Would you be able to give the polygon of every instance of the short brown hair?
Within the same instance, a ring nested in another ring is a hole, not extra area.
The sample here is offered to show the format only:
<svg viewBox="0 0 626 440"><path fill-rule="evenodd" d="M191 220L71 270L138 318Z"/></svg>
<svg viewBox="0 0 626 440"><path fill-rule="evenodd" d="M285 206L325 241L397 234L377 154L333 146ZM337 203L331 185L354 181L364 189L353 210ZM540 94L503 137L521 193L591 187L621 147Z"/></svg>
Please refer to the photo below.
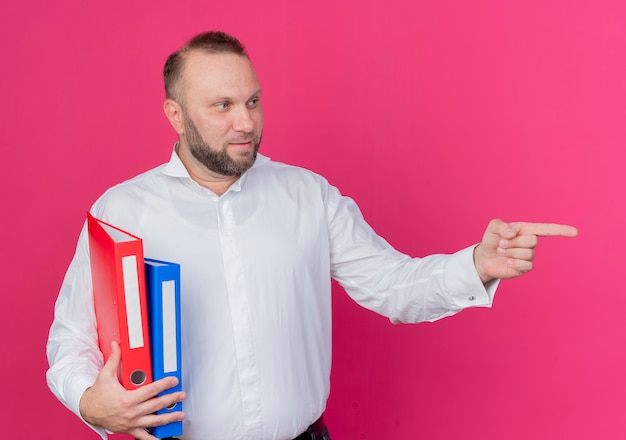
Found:
<svg viewBox="0 0 626 440"><path fill-rule="evenodd" d="M192 51L197 50L207 53L231 53L248 57L245 49L241 42L234 37L222 31L209 31L195 36L179 50L171 54L166 61L163 71L166 98L172 99L176 99L176 86L181 76L184 64L186 54Z"/></svg>

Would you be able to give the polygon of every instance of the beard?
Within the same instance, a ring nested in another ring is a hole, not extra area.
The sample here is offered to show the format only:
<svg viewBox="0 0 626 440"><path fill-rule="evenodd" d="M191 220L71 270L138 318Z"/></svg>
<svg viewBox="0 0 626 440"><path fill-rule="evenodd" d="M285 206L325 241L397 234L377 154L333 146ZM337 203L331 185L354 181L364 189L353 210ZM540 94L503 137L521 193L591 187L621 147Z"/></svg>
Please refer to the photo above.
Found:
<svg viewBox="0 0 626 440"><path fill-rule="evenodd" d="M190 151L194 158L202 164L209 170L224 176L235 176L240 175L252 167L256 159L261 140L261 135L256 135L253 133L246 133L239 139L234 140L237 142L252 142L253 146L252 151L243 151L237 152L237 160L233 159L227 152L228 143L224 143L221 150L216 149L206 142L187 113L183 112L184 119L185 135Z"/></svg>

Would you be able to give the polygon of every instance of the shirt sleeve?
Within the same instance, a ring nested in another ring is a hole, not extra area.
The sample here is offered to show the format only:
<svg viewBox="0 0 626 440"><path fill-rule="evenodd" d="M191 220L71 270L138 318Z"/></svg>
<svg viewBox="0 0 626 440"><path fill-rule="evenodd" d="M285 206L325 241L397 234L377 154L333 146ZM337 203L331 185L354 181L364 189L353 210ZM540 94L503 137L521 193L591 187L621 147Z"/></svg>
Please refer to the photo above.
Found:
<svg viewBox="0 0 626 440"><path fill-rule="evenodd" d="M414 323L437 320L454 314L468 307L488 307L492 305L498 281L483 285L476 271L473 260L474 245L451 255L437 254L421 258L412 258L396 250L373 231L363 218L359 209L352 199L342 196L334 187L329 188L326 203L328 220L332 275L355 301L364 307L388 317L393 323Z"/></svg>
<svg viewBox="0 0 626 440"><path fill-rule="evenodd" d="M46 348L49 366L46 376L48 385L53 393L63 404L80 418L79 403L84 391L93 384L103 364L103 357L98 347L98 341L92 291L87 229L85 224L80 235L76 251L63 281L55 306L54 319L50 330ZM93 429L104 439L108 438L105 429L88 424Z"/></svg>

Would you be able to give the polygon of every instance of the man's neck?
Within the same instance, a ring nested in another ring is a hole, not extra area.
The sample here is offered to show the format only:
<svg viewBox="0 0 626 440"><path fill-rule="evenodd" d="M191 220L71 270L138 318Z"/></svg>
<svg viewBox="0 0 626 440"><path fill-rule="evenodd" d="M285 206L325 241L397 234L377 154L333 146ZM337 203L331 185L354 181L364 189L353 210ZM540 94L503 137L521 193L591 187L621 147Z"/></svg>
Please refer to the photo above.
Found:
<svg viewBox="0 0 626 440"><path fill-rule="evenodd" d="M232 184L238 180L240 176L239 175L231 177L226 180L213 180L203 179L197 176L194 176L190 171L190 175L193 180L201 186L208 189L214 193L218 196L220 196L224 194Z"/></svg>
<svg viewBox="0 0 626 440"><path fill-rule="evenodd" d="M180 148L180 145L176 145L176 152L191 178L193 180L201 186L208 189L219 196L223 195L233 183L237 181L241 175L227 176L222 175L209 171L189 154L187 149Z"/></svg>

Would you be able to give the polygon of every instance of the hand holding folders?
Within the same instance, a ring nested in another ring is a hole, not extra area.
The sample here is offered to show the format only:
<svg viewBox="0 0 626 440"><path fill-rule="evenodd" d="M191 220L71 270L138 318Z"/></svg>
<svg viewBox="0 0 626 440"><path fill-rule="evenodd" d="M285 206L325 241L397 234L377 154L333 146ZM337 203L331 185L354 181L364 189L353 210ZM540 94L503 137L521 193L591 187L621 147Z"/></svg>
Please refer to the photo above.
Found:
<svg viewBox="0 0 626 440"><path fill-rule="evenodd" d="M88 388L84 393L80 401L80 413L84 420L93 425L102 427L112 432L129 434L140 440L154 440L158 438L146 432L145 427L161 426L182 421L185 415L181 412L170 412L157 415L157 411L177 404L187 398L183 391L165 394L159 397L153 397L179 384L178 378L169 376L133 390L126 390L121 384L118 378L118 374L121 352L119 345L113 341L110 355L92 387Z"/></svg>
<svg viewBox="0 0 626 440"><path fill-rule="evenodd" d="M167 437L182 434L182 422L181 401L185 398L180 383L181 374L180 321L180 265L156 260L144 259L142 239L100 220L87 213L94 302L100 350L107 361L95 384L85 392L80 404L81 413L86 421L116 432L126 432L141 440ZM149 428L152 435L147 434L143 428ZM171 416L162 417L162 413ZM142 431L138 436L136 430Z"/></svg>

